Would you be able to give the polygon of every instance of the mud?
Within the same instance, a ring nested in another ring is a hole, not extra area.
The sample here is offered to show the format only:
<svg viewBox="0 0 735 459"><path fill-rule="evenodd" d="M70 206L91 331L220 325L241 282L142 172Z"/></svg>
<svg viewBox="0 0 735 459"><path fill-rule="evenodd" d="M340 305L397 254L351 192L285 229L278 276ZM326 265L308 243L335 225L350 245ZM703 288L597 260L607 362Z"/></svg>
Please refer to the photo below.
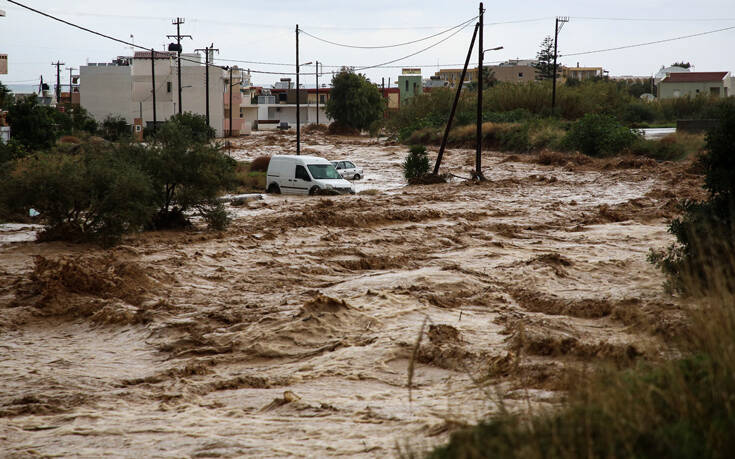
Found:
<svg viewBox="0 0 735 459"><path fill-rule="evenodd" d="M182 231L162 231L129 236L115 249L57 243L30 242L38 227L12 227L0 246L0 382L0 448L5 456L276 457L391 457L400 447L426 448L445 440L455 428L474 422L504 408L518 410L558 403L580 372L599 363L622 367L675 355L676 337L686 332L686 305L664 293L662 275L645 260L649 250L671 244L665 221L679 213L678 200L700 197L701 178L688 163L627 163L548 153L535 156L483 153L485 181L406 186L399 167L407 148L364 137L333 137L320 131L303 135L304 149L331 159L350 158L366 170L365 178L355 185L364 195L323 197L266 196L252 205L227 205L235 216L232 228L220 233L207 232L201 224ZM239 160L296 151L292 133L259 134L233 142L231 155ZM447 149L441 173L470 177L474 150ZM408 367L414 358L411 402L408 393ZM424 320L426 334L415 347Z"/></svg>

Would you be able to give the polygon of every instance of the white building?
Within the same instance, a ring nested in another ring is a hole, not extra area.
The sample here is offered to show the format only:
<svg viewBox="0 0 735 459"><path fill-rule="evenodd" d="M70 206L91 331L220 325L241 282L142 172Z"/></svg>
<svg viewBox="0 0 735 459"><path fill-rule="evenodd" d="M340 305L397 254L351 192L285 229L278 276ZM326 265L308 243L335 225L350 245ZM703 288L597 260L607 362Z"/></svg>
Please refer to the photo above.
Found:
<svg viewBox="0 0 735 459"><path fill-rule="evenodd" d="M123 116L129 124L133 124L135 118L142 118L145 125L151 125L153 121L153 84L151 58L151 52L136 52L133 57L119 58L109 64L89 64L80 68L80 103L98 122L102 122L108 116ZM178 85L176 53L156 51L154 57L156 116L157 122L164 122L179 111L178 104ZM202 63L200 54L182 54L181 78L182 100L182 112L190 112L202 115L206 115L206 68ZM221 69L209 66L209 101L210 125L219 137L223 136L227 126L225 103L228 73ZM238 127L239 110L232 113L236 121L233 126Z"/></svg>

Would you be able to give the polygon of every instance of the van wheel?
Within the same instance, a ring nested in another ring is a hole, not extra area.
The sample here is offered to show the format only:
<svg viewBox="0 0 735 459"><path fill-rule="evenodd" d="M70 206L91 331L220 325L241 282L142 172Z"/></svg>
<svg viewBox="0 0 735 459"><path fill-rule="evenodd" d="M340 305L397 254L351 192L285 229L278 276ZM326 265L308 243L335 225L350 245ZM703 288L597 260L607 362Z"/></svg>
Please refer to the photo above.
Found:
<svg viewBox="0 0 735 459"><path fill-rule="evenodd" d="M353 178L353 180L358 180L362 177L358 174L355 174Z"/></svg>
<svg viewBox="0 0 735 459"><path fill-rule="evenodd" d="M313 186L309 191L309 195L312 196L313 196L319 193L320 189L318 186Z"/></svg>
<svg viewBox="0 0 735 459"><path fill-rule="evenodd" d="M280 187L275 183L273 183L269 185L266 191L267 193L274 194L281 194L281 192Z"/></svg>

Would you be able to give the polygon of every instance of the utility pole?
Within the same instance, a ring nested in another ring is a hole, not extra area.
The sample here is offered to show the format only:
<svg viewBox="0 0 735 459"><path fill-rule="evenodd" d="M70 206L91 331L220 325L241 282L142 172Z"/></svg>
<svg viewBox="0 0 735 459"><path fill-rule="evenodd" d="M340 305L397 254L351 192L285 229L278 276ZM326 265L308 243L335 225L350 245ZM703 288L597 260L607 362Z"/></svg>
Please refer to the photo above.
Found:
<svg viewBox="0 0 735 459"><path fill-rule="evenodd" d="M180 25L185 23L184 18L177 17L176 19L172 21L172 25L176 25L177 31L176 35L167 35L167 38L177 38L176 52L177 50L178 76L178 113L182 115L182 93L181 70L181 55L182 51L181 40L183 38L188 38L193 39L191 35L180 35ZM171 46L169 46L169 50L171 50Z"/></svg>
<svg viewBox="0 0 735 459"><path fill-rule="evenodd" d="M479 20L478 53L478 75L477 86L478 90L477 101L476 142L475 175L476 179L480 180L484 179L481 168L482 154L482 131L483 79L483 60L484 54L483 41L484 11L482 1L479 6Z"/></svg>
<svg viewBox="0 0 735 459"><path fill-rule="evenodd" d="M217 51L219 54L219 49L215 49L213 43L209 46L204 49L196 49L195 52L201 51L205 51L205 105L206 103L205 111L207 124L210 125L210 103L209 94L210 88L209 79L210 53Z"/></svg>
<svg viewBox="0 0 735 459"><path fill-rule="evenodd" d="M70 106L72 103L72 99L73 79L73 75L72 75L74 70L78 70L77 68L69 67L65 69L69 70L69 102Z"/></svg>
<svg viewBox="0 0 735 459"><path fill-rule="evenodd" d="M65 63L63 63L57 60L56 64L52 62L51 65L56 67L57 76L56 93L56 99L58 105L60 102L60 79L61 67L65 65Z"/></svg>
<svg viewBox="0 0 735 459"><path fill-rule="evenodd" d="M451 127L458 103L460 97L461 91L471 57L472 51L474 47L475 40L478 34L478 30L480 26L479 21L475 27L464 65L457 88L457 90L450 114L438 154L433 172L433 175L438 175L439 170Z"/></svg>
<svg viewBox="0 0 735 459"><path fill-rule="evenodd" d="M156 133L157 118L156 95L155 70L155 51L152 47L151 52L151 69L152 75L151 73L152 79L152 100L153 122L153 133Z"/></svg>
<svg viewBox="0 0 735 459"><path fill-rule="evenodd" d="M316 78L316 121L317 127L319 124L319 62L315 60L316 68L316 74L315 72Z"/></svg>
<svg viewBox="0 0 735 459"><path fill-rule="evenodd" d="M557 17L555 24L554 54L554 71L553 76L552 99L552 116L555 112L556 96L557 70L557 66L558 48L557 46L559 33L560 33L565 23L569 22L569 17Z"/></svg>
<svg viewBox="0 0 735 459"><path fill-rule="evenodd" d="M296 28L296 100L297 104L296 113L296 120L297 142L297 155L300 155L300 91L299 68L299 27L297 23Z"/></svg>

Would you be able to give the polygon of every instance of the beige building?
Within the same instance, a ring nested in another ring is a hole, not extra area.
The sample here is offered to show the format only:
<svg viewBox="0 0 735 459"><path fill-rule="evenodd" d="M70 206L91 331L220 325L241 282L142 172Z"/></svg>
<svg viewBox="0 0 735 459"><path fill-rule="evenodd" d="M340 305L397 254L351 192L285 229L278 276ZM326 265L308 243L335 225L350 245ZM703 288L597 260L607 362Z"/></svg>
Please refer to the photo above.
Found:
<svg viewBox="0 0 735 459"><path fill-rule="evenodd" d="M505 63L500 65L486 66L484 67L492 72L494 77L498 82L520 83L531 82L537 80L537 70L532 66L526 63L519 65ZM434 75L441 80L448 82L448 87L455 87L461 77L462 69L441 69ZM473 82L477 80L478 68L468 68L465 78L465 83Z"/></svg>
<svg viewBox="0 0 735 459"><path fill-rule="evenodd" d="M582 81L589 79L602 77L606 74L602 67L580 67L578 63L576 67L562 67L562 78L569 79L573 79L577 80Z"/></svg>
<svg viewBox="0 0 735 459"><path fill-rule="evenodd" d="M670 73L658 83L658 97L661 99L668 99L682 97L694 97L701 95L716 97L727 97L733 94L733 83L729 72L688 72L684 73Z"/></svg>

